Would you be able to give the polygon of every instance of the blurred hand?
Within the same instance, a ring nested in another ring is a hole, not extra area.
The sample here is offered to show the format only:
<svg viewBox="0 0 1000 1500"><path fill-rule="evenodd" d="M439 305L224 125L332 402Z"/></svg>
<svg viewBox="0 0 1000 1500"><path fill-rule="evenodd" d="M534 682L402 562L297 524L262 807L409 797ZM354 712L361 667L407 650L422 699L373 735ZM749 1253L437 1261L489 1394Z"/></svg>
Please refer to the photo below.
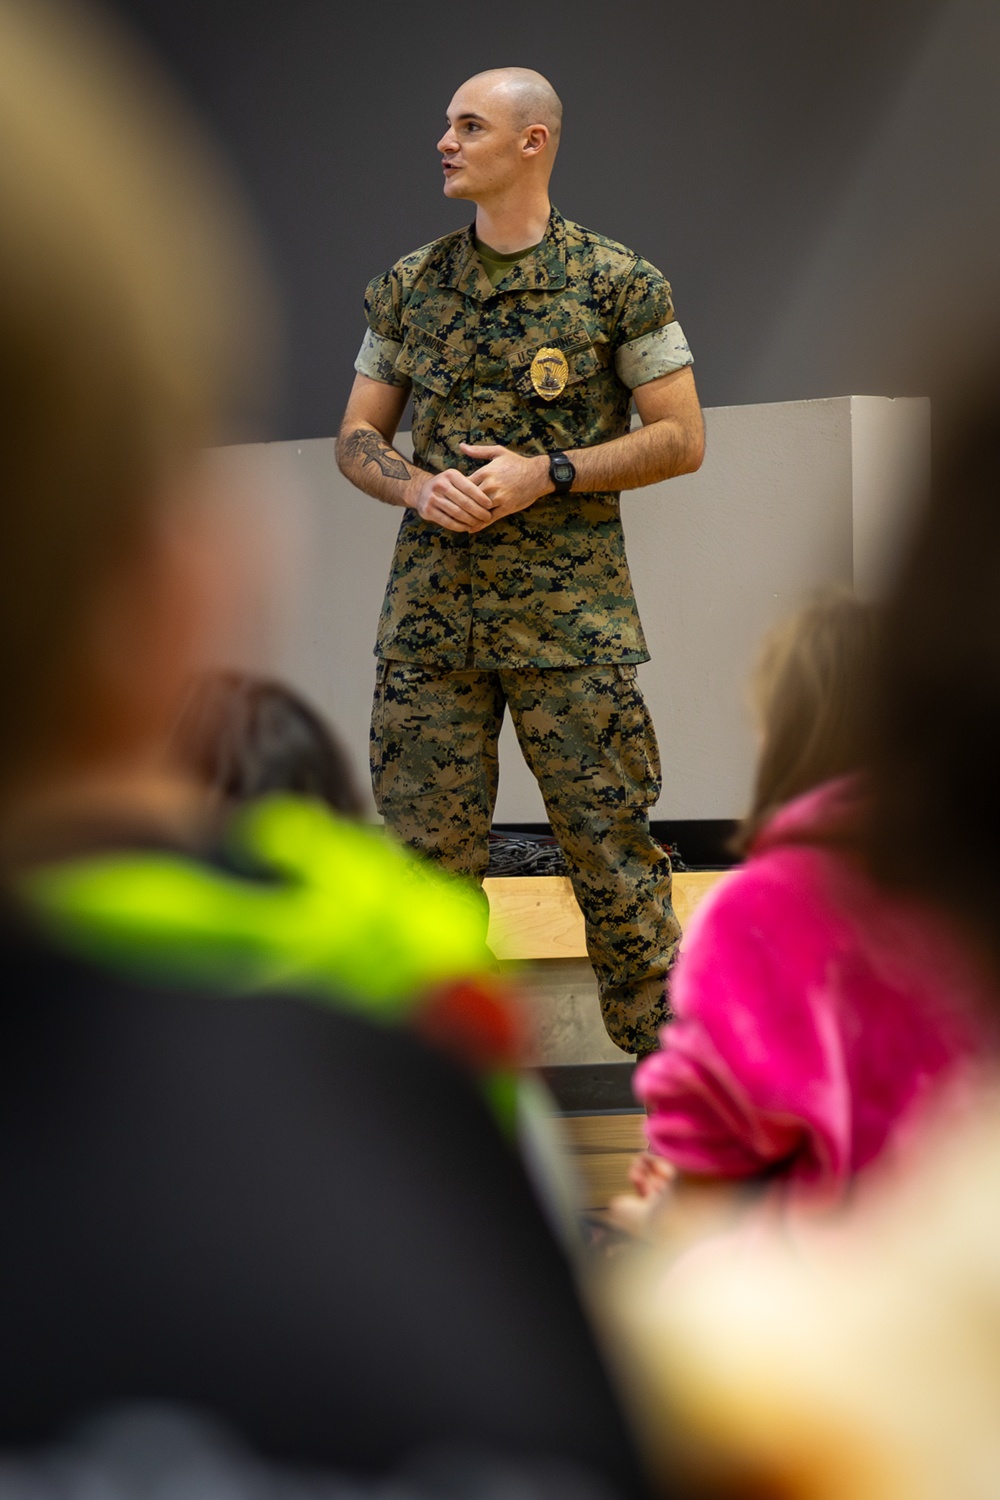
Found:
<svg viewBox="0 0 1000 1500"><path fill-rule="evenodd" d="M649 1152L643 1152L633 1158L628 1175L635 1192L618 1195L609 1202L606 1217L615 1227L637 1239L655 1239L659 1217L672 1200L674 1187L679 1177L677 1170L670 1162Z"/></svg>
<svg viewBox="0 0 1000 1500"><path fill-rule="evenodd" d="M676 1167L665 1158L647 1151L638 1153L631 1162L628 1175L631 1184L639 1196L643 1198L662 1195L677 1180L678 1174Z"/></svg>

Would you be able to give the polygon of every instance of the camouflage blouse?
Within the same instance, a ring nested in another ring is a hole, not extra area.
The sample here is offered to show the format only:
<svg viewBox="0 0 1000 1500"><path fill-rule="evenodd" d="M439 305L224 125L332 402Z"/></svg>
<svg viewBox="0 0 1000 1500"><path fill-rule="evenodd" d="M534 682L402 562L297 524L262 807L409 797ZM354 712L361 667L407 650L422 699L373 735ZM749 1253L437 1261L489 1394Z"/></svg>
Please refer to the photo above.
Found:
<svg viewBox="0 0 1000 1500"><path fill-rule="evenodd" d="M459 452L458 443L501 444L525 455L593 446L628 432L632 388L693 362L674 312L670 286L661 273L623 246L570 222L553 210L544 240L493 289L476 251L471 228L456 231L405 257L366 289L368 328L355 368L372 379L412 388L414 461L425 470L474 472L477 465ZM549 667L648 660L632 587L615 493L550 495L472 536L443 530L407 509L401 523L378 632L376 655L453 667Z"/></svg>

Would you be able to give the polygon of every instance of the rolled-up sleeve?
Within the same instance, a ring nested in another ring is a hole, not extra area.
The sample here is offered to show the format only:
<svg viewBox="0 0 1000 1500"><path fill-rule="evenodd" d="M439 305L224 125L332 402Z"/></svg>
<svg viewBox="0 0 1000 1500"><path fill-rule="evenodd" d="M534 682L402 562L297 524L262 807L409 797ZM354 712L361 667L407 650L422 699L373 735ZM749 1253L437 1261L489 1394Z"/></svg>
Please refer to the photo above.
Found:
<svg viewBox="0 0 1000 1500"><path fill-rule="evenodd" d="M620 347L615 354L616 371L623 384L632 389L693 363L693 357L679 323L675 321Z"/></svg>
<svg viewBox="0 0 1000 1500"><path fill-rule="evenodd" d="M632 389L694 363L692 353L675 315L670 285L658 270L647 262L639 260L630 278L618 310L615 339L615 369L622 383Z"/></svg>
<svg viewBox="0 0 1000 1500"><path fill-rule="evenodd" d="M403 344L395 300L392 272L372 279L366 290L365 311L369 326L354 364L355 371L370 379L406 388L410 383L408 378L396 370L395 363Z"/></svg>

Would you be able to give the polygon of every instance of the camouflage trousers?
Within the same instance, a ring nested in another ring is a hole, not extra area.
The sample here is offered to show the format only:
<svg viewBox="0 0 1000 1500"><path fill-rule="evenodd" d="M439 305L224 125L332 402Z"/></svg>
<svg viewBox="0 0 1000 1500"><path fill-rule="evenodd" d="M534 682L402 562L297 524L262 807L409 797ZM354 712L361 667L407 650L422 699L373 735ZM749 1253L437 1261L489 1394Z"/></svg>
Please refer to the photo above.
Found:
<svg viewBox="0 0 1000 1500"><path fill-rule="evenodd" d="M447 670L408 661L379 660L370 738L374 797L388 827L399 839L450 869L481 881L488 862L488 839L498 787L498 740L505 710L509 708L524 758L539 784L553 832L563 852L585 921L587 948L597 976L605 1026L612 1040L626 1052L643 1054L657 1047L657 1032L669 1015L664 985L681 935L671 904L671 865L649 830L648 809L660 793L660 769L655 734L631 665L498 670Z"/></svg>

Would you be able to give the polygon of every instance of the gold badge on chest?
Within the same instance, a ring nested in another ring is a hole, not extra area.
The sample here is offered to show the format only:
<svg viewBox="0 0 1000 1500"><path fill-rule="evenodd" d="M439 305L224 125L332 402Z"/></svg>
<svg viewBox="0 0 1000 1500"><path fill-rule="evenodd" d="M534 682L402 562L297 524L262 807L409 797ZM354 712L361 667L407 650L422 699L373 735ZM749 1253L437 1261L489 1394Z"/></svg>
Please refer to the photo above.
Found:
<svg viewBox="0 0 1000 1500"><path fill-rule="evenodd" d="M542 347L532 359L530 370L531 379L535 392L547 400L553 400L561 394L567 384L569 373L569 367L565 356L561 350L551 347Z"/></svg>

